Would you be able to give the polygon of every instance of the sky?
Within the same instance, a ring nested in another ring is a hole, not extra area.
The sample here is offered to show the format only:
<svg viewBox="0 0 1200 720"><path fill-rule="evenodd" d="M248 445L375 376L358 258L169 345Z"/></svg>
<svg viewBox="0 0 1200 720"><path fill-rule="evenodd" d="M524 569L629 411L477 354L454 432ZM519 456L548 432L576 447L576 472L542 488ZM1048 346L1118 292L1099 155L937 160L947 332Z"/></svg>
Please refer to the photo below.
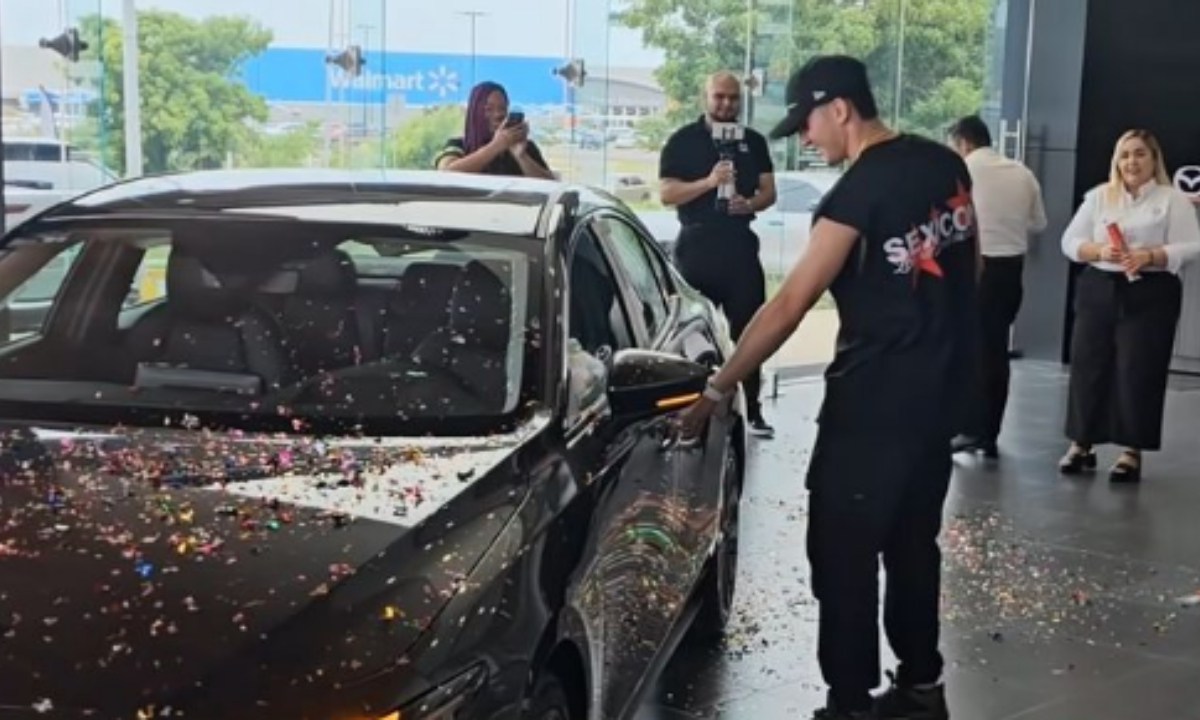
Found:
<svg viewBox="0 0 1200 720"><path fill-rule="evenodd" d="M386 25L387 50L420 53L471 53L471 30L466 11L484 12L476 21L476 52L480 54L538 56L583 56L591 66L656 67L662 55L643 47L638 33L617 26L604 33L610 8L620 0L573 0L577 14L576 27L585 28L571 36L566 32L570 0L285 0L135 0L139 9L161 8L197 18L212 15L242 15L252 17L274 33L276 46L329 48L330 5L335 7L335 26L371 51L379 49L381 30ZM0 43L7 45L36 45L39 38L52 37L82 15L102 10L105 14L119 16L122 0L0 0ZM349 44L343 37L334 40L335 48ZM380 9L386 5L386 19Z"/></svg>

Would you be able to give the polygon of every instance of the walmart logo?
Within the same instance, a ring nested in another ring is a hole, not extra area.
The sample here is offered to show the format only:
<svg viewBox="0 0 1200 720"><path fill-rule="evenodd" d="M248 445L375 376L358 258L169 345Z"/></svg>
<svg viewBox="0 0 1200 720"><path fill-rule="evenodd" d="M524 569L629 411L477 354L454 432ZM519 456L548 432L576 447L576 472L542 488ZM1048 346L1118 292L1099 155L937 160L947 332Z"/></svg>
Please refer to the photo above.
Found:
<svg viewBox="0 0 1200 720"><path fill-rule="evenodd" d="M439 66L436 70L428 72L428 87L429 91L438 93L439 97L444 98L450 94L457 93L459 86L459 80L457 72L448 69L444 66Z"/></svg>
<svg viewBox="0 0 1200 720"><path fill-rule="evenodd" d="M391 93L404 93L419 97L425 94L427 102L433 95L440 102L459 93L460 81L458 72L440 64L434 69L427 70L419 69L403 74L385 74L365 69L361 75L356 77L335 68L329 68L327 79L333 89Z"/></svg>

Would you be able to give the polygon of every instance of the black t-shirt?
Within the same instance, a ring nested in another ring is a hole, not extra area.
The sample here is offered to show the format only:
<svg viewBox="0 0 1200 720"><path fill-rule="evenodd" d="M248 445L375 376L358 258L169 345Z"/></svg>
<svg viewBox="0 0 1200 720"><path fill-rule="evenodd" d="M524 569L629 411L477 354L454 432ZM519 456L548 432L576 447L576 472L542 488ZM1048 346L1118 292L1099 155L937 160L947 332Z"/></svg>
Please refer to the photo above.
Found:
<svg viewBox="0 0 1200 720"><path fill-rule="evenodd" d="M720 159L720 153L703 116L697 121L685 126L673 133L661 150L659 175L660 179L674 179L686 182L692 182L708 176ZM746 127L743 141L729 145L736 173L736 186L738 194L746 198L752 198L758 190L760 175L774 172L773 164L765 137L752 129ZM712 190L677 208L678 216L682 225L703 224L749 224L754 215L731 216L718 210L716 206L717 190Z"/></svg>
<svg viewBox="0 0 1200 720"><path fill-rule="evenodd" d="M484 168L483 174L511 176L521 176L525 174L516 158L509 152L504 152L496 158ZM434 160L434 167L438 166L444 158L449 157L459 158L466 156L465 143L462 137L450 139ZM526 150L528 157L544 168L549 169L548 165L536 143L528 139Z"/></svg>
<svg viewBox="0 0 1200 720"><path fill-rule="evenodd" d="M903 135L867 149L829 192L814 213L814 223L822 217L858 229L861 236L831 288L839 311L840 327L835 358L827 372L826 396L821 425L852 434L859 432L880 437L951 433L958 428L974 366L978 232L971 200L971 180L964 162L948 148L920 137Z"/></svg>

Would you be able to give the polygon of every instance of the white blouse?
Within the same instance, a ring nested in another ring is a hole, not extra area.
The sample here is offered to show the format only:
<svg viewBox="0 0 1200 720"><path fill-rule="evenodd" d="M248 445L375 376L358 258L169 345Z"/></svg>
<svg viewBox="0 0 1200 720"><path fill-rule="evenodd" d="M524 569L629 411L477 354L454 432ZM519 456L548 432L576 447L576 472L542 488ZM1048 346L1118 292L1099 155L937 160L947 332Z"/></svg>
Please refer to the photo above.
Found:
<svg viewBox="0 0 1200 720"><path fill-rule="evenodd" d="M1184 263L1200 254L1200 219L1197 215L1197 209L1184 194L1171 186L1150 183L1135 197L1123 189L1117 203L1110 203L1107 198L1107 184L1097 187L1088 192L1062 238L1062 251L1071 260L1079 263L1079 252L1083 244L1089 242L1109 243L1107 224L1117 222L1130 249L1163 247L1167 258L1166 271L1178 274ZM1124 272L1120 264L1098 261L1091 264L1098 269L1113 272ZM1147 267L1142 272L1158 271L1163 269Z"/></svg>

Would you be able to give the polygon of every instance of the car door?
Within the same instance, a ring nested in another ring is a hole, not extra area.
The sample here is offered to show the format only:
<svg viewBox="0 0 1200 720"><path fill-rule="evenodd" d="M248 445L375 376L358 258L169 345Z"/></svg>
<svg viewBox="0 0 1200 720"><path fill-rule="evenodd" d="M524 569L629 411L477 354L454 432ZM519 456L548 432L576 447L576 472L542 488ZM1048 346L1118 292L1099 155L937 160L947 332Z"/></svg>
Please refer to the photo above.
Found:
<svg viewBox="0 0 1200 720"><path fill-rule="evenodd" d="M702 309L686 302L676 289L664 255L651 238L619 215L601 215L594 220L597 231L614 257L614 264L625 280L628 306L636 311L630 314L642 323L641 331L649 348L687 358L699 364L714 368L724 360L716 329ZM717 417L705 442L694 446L673 446L673 453L660 453L658 458L663 466L662 477L676 476L686 480L687 486L669 489L673 493L683 492L689 513L694 517L705 517L716 511L719 500L719 486L716 480L720 475L725 447L732 436L734 417L726 412ZM708 544L715 540L715 529L705 526L694 528L684 536L689 551L700 556ZM661 422L669 424L674 418L664 417ZM684 577L679 581L686 585L690 578Z"/></svg>
<svg viewBox="0 0 1200 720"><path fill-rule="evenodd" d="M640 685L662 655L701 574L718 529L721 458L724 439L718 436L714 442L678 443L671 415L662 415L612 432L623 459L611 496L609 533L600 553L611 572L606 578L607 603L619 611L619 624L607 628L606 706L614 710L635 698ZM662 259L640 232L618 214L599 214L589 224L611 266L638 346L715 362L714 346L706 343L702 322L680 326L680 306L674 300Z"/></svg>

